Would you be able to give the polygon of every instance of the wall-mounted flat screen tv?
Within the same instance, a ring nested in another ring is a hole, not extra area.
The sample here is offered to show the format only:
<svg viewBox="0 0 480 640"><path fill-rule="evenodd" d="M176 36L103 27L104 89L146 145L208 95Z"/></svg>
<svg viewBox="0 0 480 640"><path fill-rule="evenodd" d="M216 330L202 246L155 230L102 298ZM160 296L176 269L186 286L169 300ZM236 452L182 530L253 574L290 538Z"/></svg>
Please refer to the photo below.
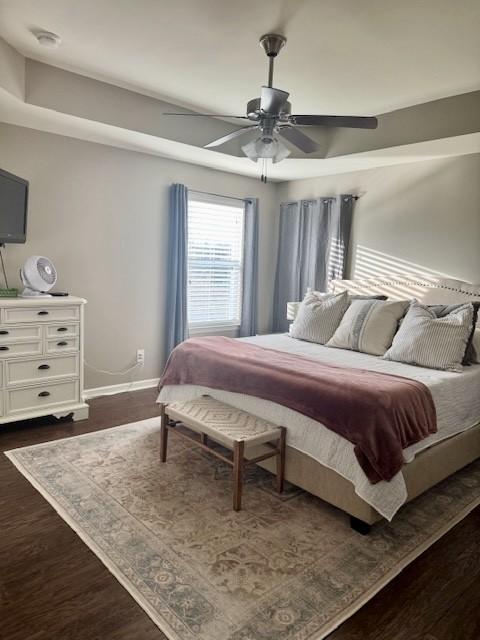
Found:
<svg viewBox="0 0 480 640"><path fill-rule="evenodd" d="M29 185L28 181L12 174L6 171L0 169L0 244L7 243L25 243L26 239L27 216L28 200L28 189Z"/></svg>

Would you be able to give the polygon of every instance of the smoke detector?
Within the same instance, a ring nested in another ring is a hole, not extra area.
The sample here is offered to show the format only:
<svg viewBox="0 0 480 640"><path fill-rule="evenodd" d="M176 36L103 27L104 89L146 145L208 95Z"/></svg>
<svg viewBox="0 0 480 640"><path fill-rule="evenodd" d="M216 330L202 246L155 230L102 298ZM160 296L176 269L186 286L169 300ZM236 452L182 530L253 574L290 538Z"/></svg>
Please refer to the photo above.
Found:
<svg viewBox="0 0 480 640"><path fill-rule="evenodd" d="M45 31L38 31L35 35L39 44L47 48L54 49L58 48L61 43L61 38L56 34L51 32Z"/></svg>

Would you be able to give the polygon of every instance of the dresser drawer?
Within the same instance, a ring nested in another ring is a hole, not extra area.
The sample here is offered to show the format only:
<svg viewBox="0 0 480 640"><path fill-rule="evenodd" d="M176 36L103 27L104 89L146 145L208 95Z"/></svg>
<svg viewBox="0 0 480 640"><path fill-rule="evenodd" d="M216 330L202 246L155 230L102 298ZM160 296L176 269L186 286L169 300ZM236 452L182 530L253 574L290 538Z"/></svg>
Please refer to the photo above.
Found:
<svg viewBox="0 0 480 640"><path fill-rule="evenodd" d="M42 322L42 323L54 321L72 321L79 320L79 307L75 306L56 307L45 303L45 307L8 307L4 309L4 324L35 322Z"/></svg>
<svg viewBox="0 0 480 640"><path fill-rule="evenodd" d="M39 339L38 341L10 342L5 341L0 344L0 359L24 356L29 356L42 355L42 343Z"/></svg>
<svg viewBox="0 0 480 640"><path fill-rule="evenodd" d="M4 326L0 327L0 344L5 344L3 343L19 340L40 340L42 336L41 334L42 330L41 325L34 325L30 326L14 326L6 327Z"/></svg>
<svg viewBox="0 0 480 640"><path fill-rule="evenodd" d="M6 397L6 410L9 415L13 415L28 411L40 410L45 408L56 407L65 404L72 404L79 401L79 381L70 381L68 382L59 382L52 384L45 384L27 388L7 390L5 393Z"/></svg>
<svg viewBox="0 0 480 640"><path fill-rule="evenodd" d="M57 337L60 339L66 336L79 336L79 324L75 323L62 323L60 324L53 324L47 326L46 331L47 338L53 338Z"/></svg>
<svg viewBox="0 0 480 640"><path fill-rule="evenodd" d="M59 354L63 352L79 351L79 338L60 337L52 340L47 340L46 347L46 353L51 354Z"/></svg>
<svg viewBox="0 0 480 640"><path fill-rule="evenodd" d="M73 355L31 360L6 361L5 366L5 374L6 386L17 386L21 384L28 384L42 381L68 377L71 378L79 375L79 358L77 354Z"/></svg>

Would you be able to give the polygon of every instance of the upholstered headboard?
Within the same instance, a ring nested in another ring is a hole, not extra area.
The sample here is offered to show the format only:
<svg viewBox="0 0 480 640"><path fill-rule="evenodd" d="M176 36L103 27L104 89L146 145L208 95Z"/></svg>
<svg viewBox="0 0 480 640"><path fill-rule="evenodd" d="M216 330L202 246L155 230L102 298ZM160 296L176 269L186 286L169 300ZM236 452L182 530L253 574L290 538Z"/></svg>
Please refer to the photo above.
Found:
<svg viewBox="0 0 480 640"><path fill-rule="evenodd" d="M389 277L348 280L333 280L329 289L335 293L346 291L356 294L366 295L371 294L384 294L390 299L408 299L415 298L420 302L427 304L453 304L480 300L480 285L474 285L459 280L438 278L421 279L413 277L397 276L393 275Z"/></svg>
<svg viewBox="0 0 480 640"><path fill-rule="evenodd" d="M460 280L439 278L420 279L414 276L409 277L404 275L393 276L389 277L348 280L333 280L330 286L330 292L337 293L347 291L354 295L385 295L392 300L402 300L415 298L420 302L426 304L456 304L464 302L480 301L480 285L474 285ZM294 320L300 302L289 302L287 306L287 319Z"/></svg>

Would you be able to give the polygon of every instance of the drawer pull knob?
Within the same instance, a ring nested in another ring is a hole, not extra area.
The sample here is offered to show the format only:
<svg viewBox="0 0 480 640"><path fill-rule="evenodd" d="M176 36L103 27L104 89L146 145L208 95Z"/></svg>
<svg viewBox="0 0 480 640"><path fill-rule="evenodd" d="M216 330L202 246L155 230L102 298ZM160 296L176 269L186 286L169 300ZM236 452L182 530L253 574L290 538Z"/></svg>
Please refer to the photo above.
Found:
<svg viewBox="0 0 480 640"><path fill-rule="evenodd" d="M37 368L40 370L46 370L50 369L50 365L46 364L42 364Z"/></svg>
<svg viewBox="0 0 480 640"><path fill-rule="evenodd" d="M66 346L69 344L65 341L61 341L57 343L57 346Z"/></svg>
<svg viewBox="0 0 480 640"><path fill-rule="evenodd" d="M61 327L57 328L57 331L60 332L64 332L68 330L68 328L66 327Z"/></svg>
<svg viewBox="0 0 480 640"><path fill-rule="evenodd" d="M50 396L50 392L47 391L43 391L38 394L38 397L46 397Z"/></svg>
<svg viewBox="0 0 480 640"><path fill-rule="evenodd" d="M9 331L7 330L0 330L0 335L9 335Z"/></svg>
<svg viewBox="0 0 480 640"><path fill-rule="evenodd" d="M48 311L44 310L37 312L37 315L41 316L48 315L49 313Z"/></svg>
<svg viewBox="0 0 480 640"><path fill-rule="evenodd" d="M3 351L8 351L9 349L9 347L7 346L0 346L0 350Z"/></svg>

